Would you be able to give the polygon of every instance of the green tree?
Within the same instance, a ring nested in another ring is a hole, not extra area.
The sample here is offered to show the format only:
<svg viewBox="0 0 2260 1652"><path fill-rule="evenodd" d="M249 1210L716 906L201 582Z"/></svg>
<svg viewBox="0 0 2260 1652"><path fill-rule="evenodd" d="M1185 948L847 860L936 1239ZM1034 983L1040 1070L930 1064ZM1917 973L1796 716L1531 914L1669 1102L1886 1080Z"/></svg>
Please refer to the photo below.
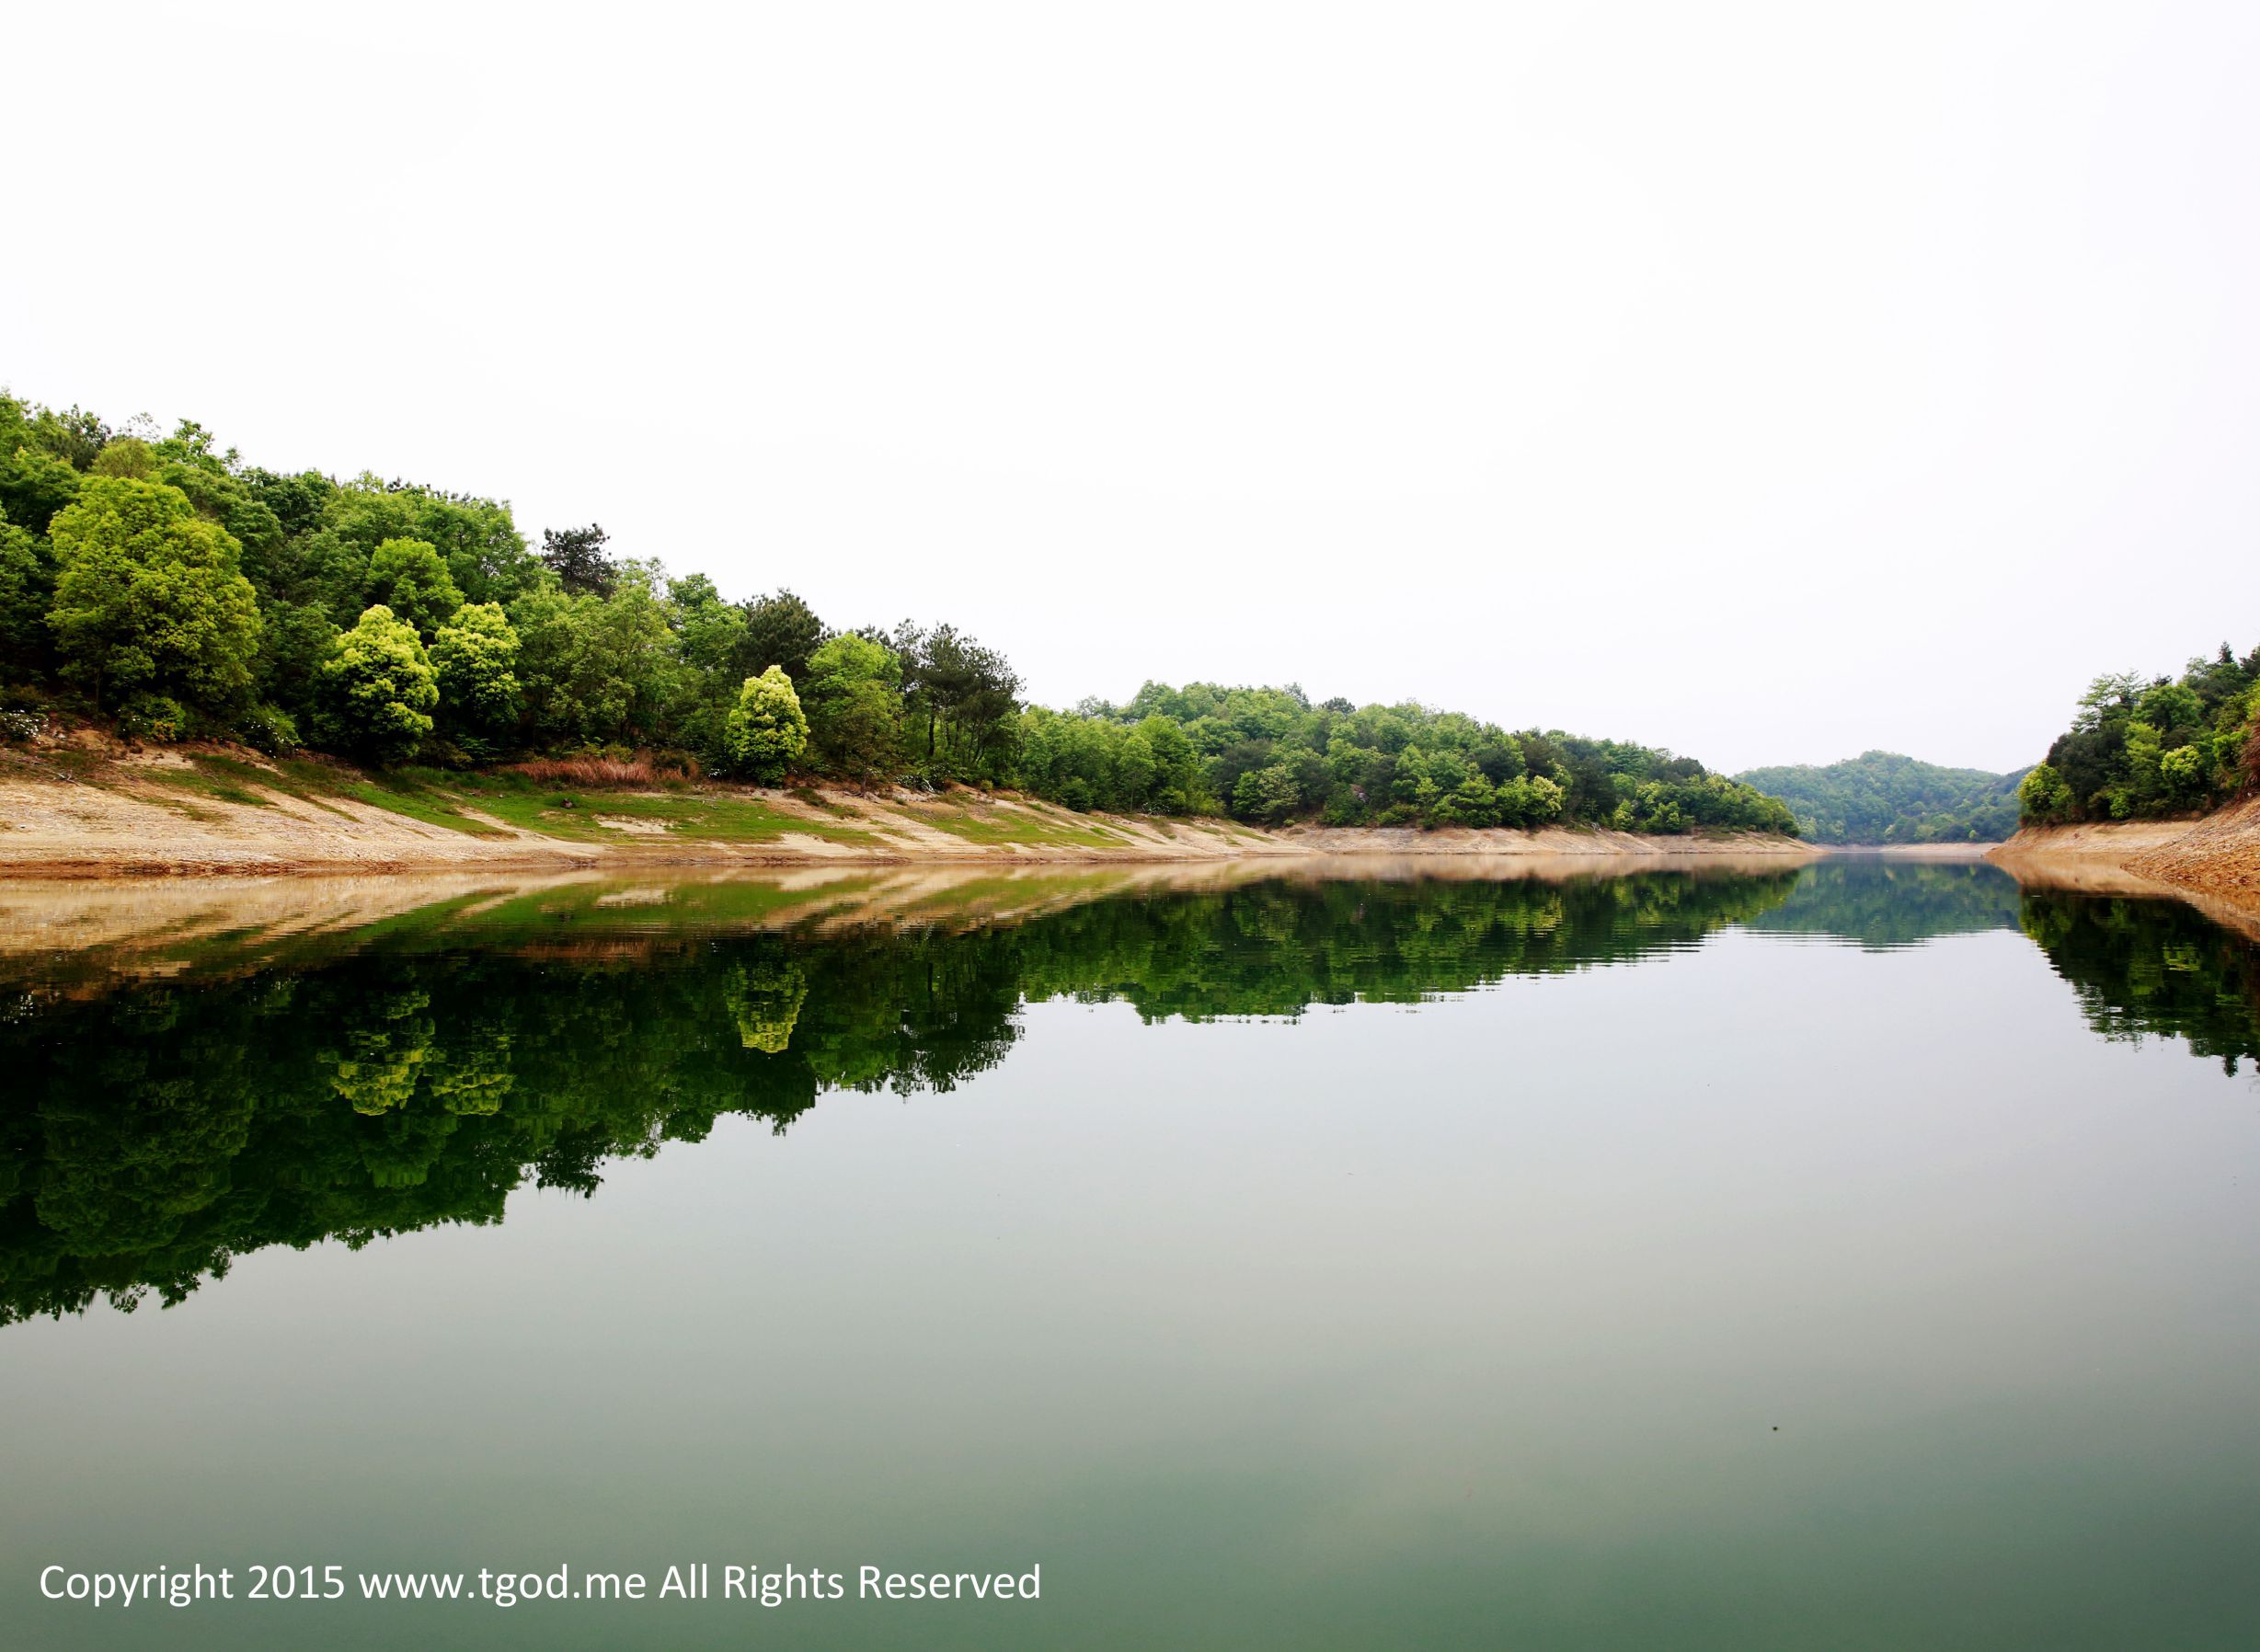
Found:
<svg viewBox="0 0 2260 1652"><path fill-rule="evenodd" d="M352 596L357 596L372 553L386 539L418 540L434 545L465 601L510 602L545 581L542 567L516 529L507 505L383 479L365 474L321 497L319 526L304 548L310 565L339 576L350 568Z"/></svg>
<svg viewBox="0 0 2260 1652"><path fill-rule="evenodd" d="M813 654L797 695L807 718L810 753L820 772L864 783L895 773L900 762L902 710L900 659L887 646L855 633L843 633L826 641Z"/></svg>
<svg viewBox="0 0 2260 1652"><path fill-rule="evenodd" d="M147 481L155 479L159 465L158 457L147 442L130 436L120 436L109 442L94 461L91 473L98 476Z"/></svg>
<svg viewBox="0 0 2260 1652"><path fill-rule="evenodd" d="M618 576L618 566L602 550L610 536L596 523L563 530L545 530L541 559L569 595L610 596Z"/></svg>
<svg viewBox="0 0 2260 1652"><path fill-rule="evenodd" d="M187 498L176 488L127 477L98 476L86 478L76 501L55 515L50 531L56 566L53 604L47 616L65 675L86 685L100 706L137 694L177 697L207 713L226 714L247 701L259 626L256 594L238 568L238 545L222 528L197 517Z"/></svg>
<svg viewBox="0 0 2260 1652"><path fill-rule="evenodd" d="M519 651L519 640L499 603L464 604L438 632L429 651L439 692L440 717L452 733L485 740L505 734L515 723L519 707L519 683L513 671Z"/></svg>
<svg viewBox="0 0 2260 1652"><path fill-rule="evenodd" d="M985 782L1009 773L1015 761L1020 681L1003 655L945 624L926 631L905 622L894 634L893 645L903 664L913 757L930 777Z"/></svg>
<svg viewBox="0 0 2260 1652"><path fill-rule="evenodd" d="M511 605L508 615L522 643L517 671L536 738L551 740L623 740L653 732L677 685L675 643L667 606L655 593L649 567L633 563L621 566L611 597L572 596L555 587L534 591Z"/></svg>
<svg viewBox="0 0 2260 1652"><path fill-rule="evenodd" d="M726 739L729 761L740 773L764 783L774 782L802 755L807 747L809 726L793 685L781 668L774 664L759 676L746 679L727 723Z"/></svg>
<svg viewBox="0 0 2260 1652"><path fill-rule="evenodd" d="M409 756L433 728L431 713L440 699L436 675L424 646L412 628L380 603L366 610L354 627L341 636L322 668L326 735L346 750L381 762L396 762Z"/></svg>
<svg viewBox="0 0 2260 1652"><path fill-rule="evenodd" d="M758 675L773 665L779 666L797 685L807 674L810 660L830 632L808 602L787 589L747 602L742 606L744 624L730 668L738 677Z"/></svg>
<svg viewBox="0 0 2260 1652"><path fill-rule="evenodd" d="M52 604L55 578L54 556L47 538L0 519L0 673L9 677L42 673L52 660L52 640L46 614Z"/></svg>
<svg viewBox="0 0 2260 1652"><path fill-rule="evenodd" d="M321 606L277 602L267 604L263 613L259 650L254 666L258 695L296 719L311 719L315 712L321 682L321 668L340 632Z"/></svg>
<svg viewBox="0 0 2260 1652"><path fill-rule="evenodd" d="M1233 813L1241 819L1275 824L1291 814L1300 802L1300 791L1291 771L1281 764L1248 771L1239 777L1233 793Z"/></svg>
<svg viewBox="0 0 2260 1652"><path fill-rule="evenodd" d="M465 599L435 546L420 540L394 538L382 541L373 551L361 591L364 603L388 606L396 617L415 627L420 637L428 640L463 604Z"/></svg>

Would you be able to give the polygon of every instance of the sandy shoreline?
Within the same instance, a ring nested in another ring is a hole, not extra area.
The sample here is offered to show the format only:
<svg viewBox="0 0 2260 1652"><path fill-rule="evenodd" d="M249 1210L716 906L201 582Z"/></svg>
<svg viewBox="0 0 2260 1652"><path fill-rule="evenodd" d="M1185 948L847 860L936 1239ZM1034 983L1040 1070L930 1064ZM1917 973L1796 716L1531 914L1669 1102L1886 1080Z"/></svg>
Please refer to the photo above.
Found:
<svg viewBox="0 0 2260 1652"><path fill-rule="evenodd" d="M1986 856L2021 878L2072 888L2202 897L2208 908L2260 913L2260 799L2254 797L2195 820L2100 822L2052 827L2026 827Z"/></svg>

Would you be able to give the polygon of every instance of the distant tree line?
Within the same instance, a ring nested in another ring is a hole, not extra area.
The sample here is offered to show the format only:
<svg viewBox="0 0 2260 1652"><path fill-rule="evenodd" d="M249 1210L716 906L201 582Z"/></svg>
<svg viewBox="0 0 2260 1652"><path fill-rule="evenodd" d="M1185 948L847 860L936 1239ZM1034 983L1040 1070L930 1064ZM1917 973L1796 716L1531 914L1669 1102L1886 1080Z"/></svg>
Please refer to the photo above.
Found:
<svg viewBox="0 0 2260 1652"><path fill-rule="evenodd" d="M2260 648L2239 660L2225 642L2213 658L2194 658L2178 678L2125 673L2098 676L2082 698L2071 727L2051 744L2046 760L2027 774L2018 790L2024 819L2039 824L2192 815L2220 805L2260 784Z"/></svg>
<svg viewBox="0 0 2260 1652"><path fill-rule="evenodd" d="M249 466L192 420L164 435L143 420L117 430L77 407L61 413L0 394L0 683L15 697L109 717L134 739L237 738L275 754L307 746L370 763L469 766L542 751L640 747L691 755L708 772L767 783L797 774L866 785L903 780L1020 787L1076 808L1367 825L1537 826L1559 820L1668 833L1704 829L1795 830L1789 809L1691 760L1629 744L1498 727L1419 706L1314 705L1299 689L1147 686L1126 706L1090 702L1067 714L1023 705L1021 681L1004 655L947 623L834 629L789 589L730 602L705 574L670 576L658 560L619 556L599 524L547 531L533 549L502 502L361 474L350 480Z"/></svg>
<svg viewBox="0 0 2260 1652"><path fill-rule="evenodd" d="M1942 767L1894 753L1874 751L1823 767L1795 765L1750 770L1737 778L1784 802L1794 810L1804 836L1823 843L1869 845L2002 841L2015 831L2019 817L2017 789L2025 771L2008 774Z"/></svg>
<svg viewBox="0 0 2260 1652"><path fill-rule="evenodd" d="M1304 818L1336 826L1539 826L1566 821L1669 834L1712 828L1795 832L1795 819L1784 805L1684 757L1631 744L1531 729L1510 733L1493 724L1412 703L1358 706L1342 698L1314 704L1300 688L1230 688L1198 682L1177 689L1150 682L1124 706L1087 700L1069 715L1031 708L1023 717L1021 768L1026 783L1043 795L1080 808L1222 809L1242 820L1270 824Z"/></svg>

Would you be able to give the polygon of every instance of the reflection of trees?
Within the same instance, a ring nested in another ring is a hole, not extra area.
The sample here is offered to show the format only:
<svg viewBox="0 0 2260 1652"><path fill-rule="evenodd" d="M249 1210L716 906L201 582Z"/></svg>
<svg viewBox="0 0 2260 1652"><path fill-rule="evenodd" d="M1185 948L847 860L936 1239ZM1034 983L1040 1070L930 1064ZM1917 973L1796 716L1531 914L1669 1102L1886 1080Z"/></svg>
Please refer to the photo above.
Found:
<svg viewBox="0 0 2260 1652"><path fill-rule="evenodd" d="M726 995L745 1049L774 1054L786 1050L808 992L804 972L788 960L751 968L734 964Z"/></svg>
<svg viewBox="0 0 2260 1652"><path fill-rule="evenodd" d="M151 1290L169 1303L252 1249L340 1238L351 1245L440 1222L495 1222L522 1184L593 1190L605 1160L702 1139L725 1114L763 1119L780 1130L828 1089L944 1092L1006 1057L1022 1002L1051 996L1129 1002L1146 1018L1295 1015L1313 1003L1412 1002L1520 974L1579 969L1681 945L1779 904L1796 873L1749 878L1668 874L1567 881L1254 885L1228 891L1091 903L1003 928L688 937L651 953L576 958L371 947L319 969L44 1004L0 1028L9 1085L0 1103L0 1320L81 1308L103 1292L128 1305Z"/></svg>
<svg viewBox="0 0 2260 1652"><path fill-rule="evenodd" d="M2219 1060L2231 1074L2241 1056L2260 1059L2260 945L2213 924L2196 909L2176 901L2107 897L2033 889L2022 897L2022 926L2045 951L2057 972L2073 986L2089 1026L2105 1038L2132 1040L2149 1035L2181 1037L2201 1057Z"/></svg>
<svg viewBox="0 0 2260 1652"><path fill-rule="evenodd" d="M374 1116L406 1105L417 1089L420 1068L431 1050L434 1024L421 1013L429 1006L429 993L408 988L374 994L361 1023L341 1029L342 1050L325 1050L323 1059L332 1074L333 1088L358 1112Z"/></svg>

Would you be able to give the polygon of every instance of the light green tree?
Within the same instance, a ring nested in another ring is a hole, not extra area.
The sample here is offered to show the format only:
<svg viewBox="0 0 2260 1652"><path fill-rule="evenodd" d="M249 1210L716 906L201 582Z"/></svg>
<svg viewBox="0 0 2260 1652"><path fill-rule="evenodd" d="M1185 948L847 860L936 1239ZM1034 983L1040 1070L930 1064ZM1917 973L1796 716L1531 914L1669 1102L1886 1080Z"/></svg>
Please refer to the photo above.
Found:
<svg viewBox="0 0 2260 1652"><path fill-rule="evenodd" d="M464 604L437 633L429 651L439 692L440 716L453 731L487 739L510 729L518 713L520 686L513 670L519 652L519 638L499 603Z"/></svg>
<svg viewBox="0 0 2260 1652"><path fill-rule="evenodd" d="M726 746L733 766L749 777L773 783L805 752L808 741L808 722L791 682L779 666L772 665L758 677L747 677L726 723Z"/></svg>
<svg viewBox="0 0 2260 1652"><path fill-rule="evenodd" d="M809 990L803 970L795 963L758 963L734 966L725 988L726 999L743 1048L774 1055L786 1050Z"/></svg>
<svg viewBox="0 0 2260 1652"><path fill-rule="evenodd" d="M384 605L428 640L464 603L463 595L438 550L430 543L407 538L387 538L373 550L361 594L365 603Z"/></svg>
<svg viewBox="0 0 2260 1652"><path fill-rule="evenodd" d="M75 502L55 514L49 533L56 563L54 599L47 618L66 675L88 687L99 706L135 694L176 696L206 712L225 712L247 701L260 621L253 588L238 570L239 546L221 527L197 517L188 499L177 489L127 476L86 477Z"/></svg>
<svg viewBox="0 0 2260 1652"><path fill-rule="evenodd" d="M2071 819L2076 812L2076 800L2060 773L2048 763L2042 763L2034 766L2018 785L2017 794L2024 819L2045 823L2063 821Z"/></svg>
<svg viewBox="0 0 2260 1652"><path fill-rule="evenodd" d="M148 481L155 478L159 462L150 444L138 437L121 436L110 441L97 456L92 466L92 473L98 476Z"/></svg>
<svg viewBox="0 0 2260 1652"><path fill-rule="evenodd" d="M439 697L436 675L425 648L414 631L382 604L368 608L352 629L343 634L321 667L327 737L349 751L383 762L397 761L409 755L434 726L431 715Z"/></svg>

